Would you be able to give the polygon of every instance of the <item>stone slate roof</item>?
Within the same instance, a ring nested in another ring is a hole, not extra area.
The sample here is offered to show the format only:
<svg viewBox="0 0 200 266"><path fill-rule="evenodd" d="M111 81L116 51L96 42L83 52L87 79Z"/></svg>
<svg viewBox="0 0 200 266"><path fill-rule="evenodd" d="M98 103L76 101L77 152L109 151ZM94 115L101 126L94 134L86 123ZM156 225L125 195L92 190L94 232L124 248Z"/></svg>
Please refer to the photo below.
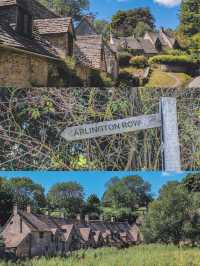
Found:
<svg viewBox="0 0 200 266"><path fill-rule="evenodd" d="M46 19L42 19L34 20L34 24L37 28L39 32L39 34L43 35L44 34L52 34L67 33L69 30L72 23L72 19L71 17L67 17L65 18L60 18Z"/></svg>
<svg viewBox="0 0 200 266"><path fill-rule="evenodd" d="M11 48L15 48L19 49L23 51L27 51L35 53L39 55L50 57L53 59L59 59L56 50L51 47L49 43L42 39L41 38L35 30L33 34L34 38L31 39L27 37L25 37L19 34L8 25L2 22L0 22L0 44Z"/></svg>
<svg viewBox="0 0 200 266"><path fill-rule="evenodd" d="M25 212L19 211L19 215L23 218L25 223L29 226L30 229L34 231L36 230L42 232L46 232L50 231L50 228L40 219L35 215L34 214Z"/></svg>
<svg viewBox="0 0 200 266"><path fill-rule="evenodd" d="M154 45L152 44L150 40L142 39L144 38L139 38L140 44L142 48L146 54L158 54L158 52Z"/></svg>
<svg viewBox="0 0 200 266"><path fill-rule="evenodd" d="M78 63L82 64L90 68L105 71L105 66L101 63L103 62L102 57L103 41L101 36L97 35L89 35L87 36L77 36L77 40L75 44L74 51L75 56Z"/></svg>

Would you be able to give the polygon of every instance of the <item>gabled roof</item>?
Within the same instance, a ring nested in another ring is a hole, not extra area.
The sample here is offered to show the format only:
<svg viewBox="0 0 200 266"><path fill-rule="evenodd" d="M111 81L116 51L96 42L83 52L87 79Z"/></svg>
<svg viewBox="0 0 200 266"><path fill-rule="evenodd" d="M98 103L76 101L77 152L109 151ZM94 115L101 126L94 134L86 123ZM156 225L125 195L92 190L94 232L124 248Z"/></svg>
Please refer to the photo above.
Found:
<svg viewBox="0 0 200 266"><path fill-rule="evenodd" d="M35 215L34 214L25 212L19 211L19 214L30 229L34 231L36 230L42 232L46 232L51 231L49 227Z"/></svg>
<svg viewBox="0 0 200 266"><path fill-rule="evenodd" d="M105 67L102 63L102 55L103 41L101 36L97 35L90 35L86 36L77 36L77 39L74 50L76 59L77 59L78 63L82 64L90 68L105 71Z"/></svg>
<svg viewBox="0 0 200 266"><path fill-rule="evenodd" d="M39 32L39 34L43 35L44 34L53 34L66 33L70 30L70 26L72 23L72 19L71 17L68 17L64 18L58 18L46 19L42 19L34 20L34 24L37 28Z"/></svg>
<svg viewBox="0 0 200 266"><path fill-rule="evenodd" d="M140 38L139 41L140 39L140 43L142 48L146 54L158 54L158 51L156 50L155 45L152 44L151 41L146 39Z"/></svg>
<svg viewBox="0 0 200 266"><path fill-rule="evenodd" d="M79 228L81 237L83 238L83 240L87 242L88 241L89 241L91 230L90 228Z"/></svg>
<svg viewBox="0 0 200 266"><path fill-rule="evenodd" d="M101 231L98 230L93 232L96 233L94 235L94 239L96 244L97 242L97 245L99 241L102 236L102 235Z"/></svg>
<svg viewBox="0 0 200 266"><path fill-rule="evenodd" d="M31 38L25 37L19 34L8 25L2 22L0 22L0 45L3 45L9 48L15 48L25 52L30 52L43 56L50 57L53 59L59 59L55 50L51 47L49 43L40 38L40 37L35 30L34 34L34 38Z"/></svg>

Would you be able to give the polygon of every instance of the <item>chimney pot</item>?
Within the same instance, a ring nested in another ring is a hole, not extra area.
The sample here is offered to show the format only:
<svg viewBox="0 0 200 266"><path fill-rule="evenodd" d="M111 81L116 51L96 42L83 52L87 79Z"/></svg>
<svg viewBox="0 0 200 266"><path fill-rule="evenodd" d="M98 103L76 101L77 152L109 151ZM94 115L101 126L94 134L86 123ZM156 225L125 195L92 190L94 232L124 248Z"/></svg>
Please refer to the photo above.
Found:
<svg viewBox="0 0 200 266"><path fill-rule="evenodd" d="M13 214L16 215L18 214L18 207L16 203L13 207Z"/></svg>
<svg viewBox="0 0 200 266"><path fill-rule="evenodd" d="M85 215L85 222L89 222L89 215Z"/></svg>
<svg viewBox="0 0 200 266"><path fill-rule="evenodd" d="M102 215L100 215L100 221L104 221L104 216Z"/></svg>
<svg viewBox="0 0 200 266"><path fill-rule="evenodd" d="M76 218L79 222L81 219L81 215L79 214L77 214Z"/></svg>
<svg viewBox="0 0 200 266"><path fill-rule="evenodd" d="M32 212L31 207L31 205L27 205L27 213L31 214L30 213Z"/></svg>

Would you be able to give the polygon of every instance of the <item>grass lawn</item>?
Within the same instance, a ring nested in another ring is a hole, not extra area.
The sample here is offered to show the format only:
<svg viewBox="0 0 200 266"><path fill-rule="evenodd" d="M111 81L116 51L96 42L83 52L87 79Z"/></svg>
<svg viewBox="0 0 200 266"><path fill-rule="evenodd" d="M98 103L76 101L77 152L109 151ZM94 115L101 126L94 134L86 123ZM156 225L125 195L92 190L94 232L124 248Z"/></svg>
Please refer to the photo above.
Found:
<svg viewBox="0 0 200 266"><path fill-rule="evenodd" d="M148 245L140 246L132 247L128 249L119 250L114 248L105 248L101 249L84 251L80 251L68 258L48 258L34 259L31 261L22 263L19 265L36 266L200 266L200 248L188 248L180 249L174 246ZM1 262L0 266L12 265L12 263L8 264Z"/></svg>
<svg viewBox="0 0 200 266"><path fill-rule="evenodd" d="M125 71L128 72L128 73L133 75L136 76L142 77L144 73L144 69L142 68L137 68L130 66L131 67L127 67L121 68L121 71Z"/></svg>
<svg viewBox="0 0 200 266"><path fill-rule="evenodd" d="M190 76L184 73L174 73L164 72L160 70L156 69L155 71L154 69L150 77L149 82L144 86L147 87L151 87L149 88L156 87L179 87L183 86L187 84L191 78Z"/></svg>

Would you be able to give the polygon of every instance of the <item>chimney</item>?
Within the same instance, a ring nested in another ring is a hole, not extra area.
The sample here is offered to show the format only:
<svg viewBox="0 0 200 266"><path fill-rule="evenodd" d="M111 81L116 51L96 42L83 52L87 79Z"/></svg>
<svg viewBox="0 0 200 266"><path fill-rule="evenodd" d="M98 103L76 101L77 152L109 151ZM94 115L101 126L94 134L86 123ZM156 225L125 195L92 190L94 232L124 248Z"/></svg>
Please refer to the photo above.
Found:
<svg viewBox="0 0 200 266"><path fill-rule="evenodd" d="M89 215L85 215L85 222L89 222Z"/></svg>
<svg viewBox="0 0 200 266"><path fill-rule="evenodd" d="M113 217L111 217L111 222L114 222L115 220L115 218Z"/></svg>
<svg viewBox="0 0 200 266"><path fill-rule="evenodd" d="M13 207L13 215L17 215L18 213L18 207L16 203Z"/></svg>
<svg viewBox="0 0 200 266"><path fill-rule="evenodd" d="M27 205L27 213L30 214L31 214L32 210L31 205Z"/></svg>
<svg viewBox="0 0 200 266"><path fill-rule="evenodd" d="M79 221L81 221L81 215L79 214L77 214L76 219Z"/></svg>
<svg viewBox="0 0 200 266"><path fill-rule="evenodd" d="M104 221L104 216L101 214L99 218L100 218L100 221Z"/></svg>

